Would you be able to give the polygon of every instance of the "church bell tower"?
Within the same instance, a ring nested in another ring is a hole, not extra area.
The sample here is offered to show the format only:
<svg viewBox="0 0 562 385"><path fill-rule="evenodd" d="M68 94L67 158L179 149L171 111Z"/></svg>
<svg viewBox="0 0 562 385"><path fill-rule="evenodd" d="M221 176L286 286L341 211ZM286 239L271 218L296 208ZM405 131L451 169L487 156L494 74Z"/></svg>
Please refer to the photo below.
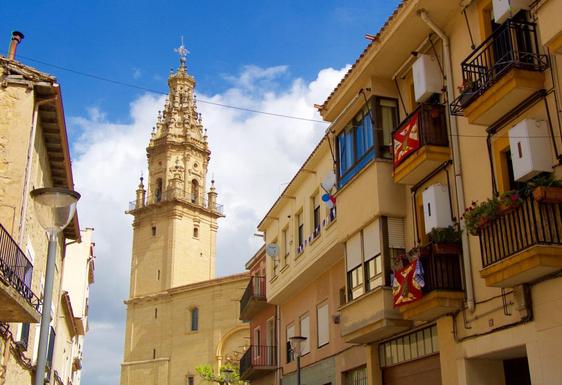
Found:
<svg viewBox="0 0 562 385"><path fill-rule="evenodd" d="M212 180L209 191L205 193L210 153L206 133L203 129L201 114L197 113L196 98L194 94L195 79L187 73L186 64L187 49L182 45L176 50L180 56L180 66L175 73L171 73L168 80L169 92L163 111L159 112L147 149L148 167L148 180L144 181L142 176L136 194L136 200L131 203L128 213L134 216L131 270L130 298L160 292L168 289L215 278L215 249L218 218L223 217L221 206L217 204L217 194Z"/></svg>

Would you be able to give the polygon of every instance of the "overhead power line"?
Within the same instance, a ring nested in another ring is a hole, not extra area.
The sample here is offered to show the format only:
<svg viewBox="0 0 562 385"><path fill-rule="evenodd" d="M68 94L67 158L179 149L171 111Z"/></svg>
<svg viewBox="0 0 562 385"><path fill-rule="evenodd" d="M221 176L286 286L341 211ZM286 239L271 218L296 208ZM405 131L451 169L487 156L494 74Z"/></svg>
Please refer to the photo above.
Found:
<svg viewBox="0 0 562 385"><path fill-rule="evenodd" d="M94 74L84 72L73 69L49 63L43 61L20 55L17 56L27 60L47 66L55 68L78 75L117 85L161 95L167 95L167 93L162 91L117 80ZM320 120L270 112L231 105L211 101L202 99L197 99L197 102L206 104L258 114L296 120L316 123L329 124L329 122Z"/></svg>

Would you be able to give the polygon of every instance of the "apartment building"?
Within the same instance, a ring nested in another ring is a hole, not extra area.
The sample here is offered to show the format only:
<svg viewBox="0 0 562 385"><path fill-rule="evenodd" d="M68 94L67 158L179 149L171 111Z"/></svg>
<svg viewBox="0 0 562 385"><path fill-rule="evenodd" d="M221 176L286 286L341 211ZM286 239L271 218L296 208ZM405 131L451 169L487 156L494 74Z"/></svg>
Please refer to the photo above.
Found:
<svg viewBox="0 0 562 385"><path fill-rule="evenodd" d="M265 246L262 246L250 260L246 263L245 267L250 273L250 280L240 301L240 321L249 322L250 336L249 346L244 346L245 352L240 358L240 378L245 381L250 381L255 385L269 385L277 383L279 348L277 327L276 306L267 303L266 288L266 253ZM277 249L274 248L268 252L273 256L269 258L276 258Z"/></svg>
<svg viewBox="0 0 562 385"><path fill-rule="evenodd" d="M344 243L347 303L339 307L342 337L346 342L368 344L367 368L369 384L440 384L559 384L562 377L560 352L556 347L562 332L559 307L562 263L560 202L550 196L560 176L560 57L562 42L562 1L515 1L487 0L452 2L425 0L403 1L321 107L321 115L332 124L328 133L336 158L339 243Z"/></svg>
<svg viewBox="0 0 562 385"><path fill-rule="evenodd" d="M42 304L48 240L36 214L29 194L31 190L41 187L63 187L72 190L74 186L60 85L54 77L17 61L15 57L17 45L23 38L23 34L14 31L8 57L0 57L0 262L0 346L1 384L31 384L34 377L39 335L40 312ZM78 266L68 267L65 257L69 251L64 242L71 242L89 247L90 239L81 240L77 214L57 239L53 295L46 377L46 384L69 384L73 382L70 375L61 377L61 370L58 365L63 349L54 348L63 340L57 336L64 334L61 319L72 324L75 320L68 317L63 308L64 288L63 280L65 276L83 276L88 274L89 266Z"/></svg>
<svg viewBox="0 0 562 385"><path fill-rule="evenodd" d="M346 342L342 337L342 322L338 309L345 301L345 276L344 245L339 239L342 229L339 214L339 199L336 206L332 194L335 190L335 180L332 168L333 163L329 141L326 136L319 143L258 226L259 231L263 231L266 245L273 245L277 250L272 257L266 257L266 288L267 302L276 306L278 316L280 381L283 385L299 383L297 362L300 354L300 376L303 384L339 384L349 383L351 379L361 380L366 378L366 356L364 347ZM292 344L291 337L304 337L299 347Z"/></svg>

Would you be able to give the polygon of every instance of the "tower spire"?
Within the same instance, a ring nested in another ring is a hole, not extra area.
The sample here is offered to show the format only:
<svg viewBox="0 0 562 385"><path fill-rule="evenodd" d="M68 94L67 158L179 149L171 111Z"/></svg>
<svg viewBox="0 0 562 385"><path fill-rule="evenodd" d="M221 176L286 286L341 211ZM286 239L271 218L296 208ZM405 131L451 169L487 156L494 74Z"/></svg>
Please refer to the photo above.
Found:
<svg viewBox="0 0 562 385"><path fill-rule="evenodd" d="M180 57L180 65L179 70L186 71L186 68L187 54L191 52L189 52L184 45L184 38L182 34L181 39L181 43L179 47L174 49L175 53L176 51Z"/></svg>

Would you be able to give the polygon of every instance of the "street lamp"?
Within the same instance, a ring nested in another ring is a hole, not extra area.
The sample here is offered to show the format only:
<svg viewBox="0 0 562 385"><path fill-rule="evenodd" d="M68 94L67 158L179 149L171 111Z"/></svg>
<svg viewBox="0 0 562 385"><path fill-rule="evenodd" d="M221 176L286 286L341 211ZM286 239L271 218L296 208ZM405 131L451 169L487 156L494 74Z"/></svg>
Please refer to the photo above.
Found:
<svg viewBox="0 0 562 385"><path fill-rule="evenodd" d="M226 385L230 385L233 381L234 374L234 370L230 367L222 367L221 370L223 374L223 378Z"/></svg>
<svg viewBox="0 0 562 385"><path fill-rule="evenodd" d="M43 385L44 383L47 354L49 331L49 327L51 319L50 313L51 309L54 274L57 243L57 236L71 221L75 213L77 201L79 200L80 194L74 191L64 188L39 188L29 192L34 202L35 211L40 224L46 232L49 240L47 262L45 276L44 294L41 318L39 342L35 378L35 385Z"/></svg>
<svg viewBox="0 0 562 385"><path fill-rule="evenodd" d="M302 343L307 340L307 337L301 336L294 336L289 338L291 346L291 350L297 355L296 360L297 358L297 385L301 385L301 373L300 360L302 352Z"/></svg>

